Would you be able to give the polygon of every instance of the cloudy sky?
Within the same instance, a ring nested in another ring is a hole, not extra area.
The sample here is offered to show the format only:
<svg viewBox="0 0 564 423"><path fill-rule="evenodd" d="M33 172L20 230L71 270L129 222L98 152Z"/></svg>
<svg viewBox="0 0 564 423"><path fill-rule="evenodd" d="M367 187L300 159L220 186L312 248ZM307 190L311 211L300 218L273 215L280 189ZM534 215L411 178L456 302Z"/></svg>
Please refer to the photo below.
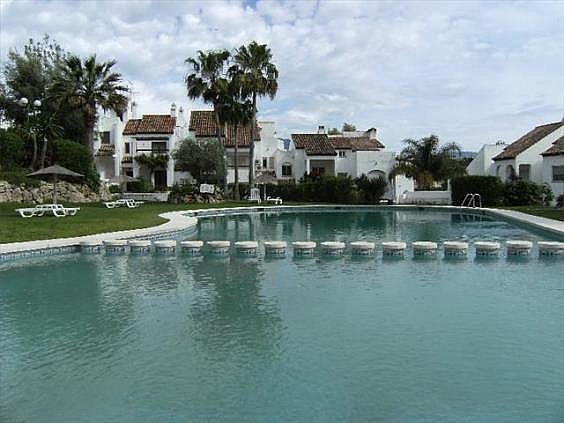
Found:
<svg viewBox="0 0 564 423"><path fill-rule="evenodd" d="M357 1L123 1L33 1L0 0L0 57L4 62L9 49L21 48L29 38L39 38L47 32L67 50L80 55L96 53L100 59L117 59L118 69L131 84L140 111L146 113L166 113L173 101L187 110L203 107L186 99L183 78L188 69L183 61L200 50L224 48L232 49L253 40L269 44L280 72L279 91L274 101L264 100L259 104L260 118L276 120L280 137L298 131L312 132L321 124L340 127L345 120L360 128L377 127L383 142L390 148L399 149L403 138L419 138L434 133L445 141L457 141L466 149L477 150L481 144L498 140L512 141L536 125L561 120L564 112L564 1L499 2Z"/></svg>

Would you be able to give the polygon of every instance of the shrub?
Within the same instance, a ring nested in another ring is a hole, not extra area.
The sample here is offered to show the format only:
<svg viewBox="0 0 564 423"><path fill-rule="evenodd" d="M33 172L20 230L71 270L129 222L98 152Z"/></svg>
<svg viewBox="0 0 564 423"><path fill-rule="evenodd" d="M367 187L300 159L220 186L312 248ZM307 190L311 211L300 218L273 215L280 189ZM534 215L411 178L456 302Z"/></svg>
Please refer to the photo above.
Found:
<svg viewBox="0 0 564 423"><path fill-rule="evenodd" d="M122 192L119 185L110 185L109 188L109 192L113 194Z"/></svg>
<svg viewBox="0 0 564 423"><path fill-rule="evenodd" d="M504 205L509 206L542 205L543 203L543 186L521 179L516 179L505 184L504 193Z"/></svg>
<svg viewBox="0 0 564 423"><path fill-rule="evenodd" d="M61 139L55 142L55 163L56 163L73 171L83 174L86 182L93 190L97 191L99 187L99 177L95 169L89 149L84 145L74 141Z"/></svg>
<svg viewBox="0 0 564 423"><path fill-rule="evenodd" d="M177 203L183 201L186 196L191 196L197 194L199 191L197 185L188 184L182 185L174 184L170 192L169 197L169 202Z"/></svg>
<svg viewBox="0 0 564 423"><path fill-rule="evenodd" d="M460 205L464 199L465 195L469 193L478 193L481 197L483 206L488 207L501 205L504 198L504 185L500 178L493 176L487 176L470 175L453 178L451 181L452 199L453 204Z"/></svg>
<svg viewBox="0 0 564 423"><path fill-rule="evenodd" d="M12 171L0 172L0 180L5 181L13 185L23 185L27 187L40 187L40 180L36 178L25 176L32 171L25 168L21 168Z"/></svg>
<svg viewBox="0 0 564 423"><path fill-rule="evenodd" d="M13 129L0 129L0 170L7 171L13 170L18 168L24 166L25 154L25 143L21 136Z"/></svg>
<svg viewBox="0 0 564 423"><path fill-rule="evenodd" d="M559 195L557 198L556 202L556 206L562 208L560 207L564 207L564 195Z"/></svg>
<svg viewBox="0 0 564 423"><path fill-rule="evenodd" d="M548 206L550 206L552 202L554 199L554 195L552 190L550 186L546 183L544 183L541 188L541 193L543 201L543 205Z"/></svg>
<svg viewBox="0 0 564 423"><path fill-rule="evenodd" d="M387 187L387 183L385 179L380 177L378 178L369 178L364 174L355 179L355 183L358 189L358 201L365 204L377 204L384 194Z"/></svg>
<svg viewBox="0 0 564 423"><path fill-rule="evenodd" d="M151 184L143 177L138 177L136 181L134 181L127 183L127 191L130 192L138 192L140 193L151 192L152 190Z"/></svg>

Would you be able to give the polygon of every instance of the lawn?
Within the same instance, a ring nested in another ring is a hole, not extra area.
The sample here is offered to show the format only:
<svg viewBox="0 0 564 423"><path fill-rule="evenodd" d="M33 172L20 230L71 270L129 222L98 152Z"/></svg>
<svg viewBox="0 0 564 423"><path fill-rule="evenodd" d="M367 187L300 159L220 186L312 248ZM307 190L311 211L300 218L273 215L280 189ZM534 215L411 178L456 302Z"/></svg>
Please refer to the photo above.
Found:
<svg viewBox="0 0 564 423"><path fill-rule="evenodd" d="M67 205L81 208L76 216L60 218L50 216L23 218L13 210L17 208L32 207L21 203L0 203L0 244L13 242L70 237L116 231L149 227L164 223L167 219L160 218L158 214L171 211L205 208L248 206L252 204L248 202L228 202L217 204L185 204L147 203L138 208L120 208L108 209L99 203Z"/></svg>
<svg viewBox="0 0 564 423"><path fill-rule="evenodd" d="M513 210L525 213L538 216L552 219L562 221L564 221L564 208L560 208L541 206L517 206L513 207L503 207L509 210Z"/></svg>

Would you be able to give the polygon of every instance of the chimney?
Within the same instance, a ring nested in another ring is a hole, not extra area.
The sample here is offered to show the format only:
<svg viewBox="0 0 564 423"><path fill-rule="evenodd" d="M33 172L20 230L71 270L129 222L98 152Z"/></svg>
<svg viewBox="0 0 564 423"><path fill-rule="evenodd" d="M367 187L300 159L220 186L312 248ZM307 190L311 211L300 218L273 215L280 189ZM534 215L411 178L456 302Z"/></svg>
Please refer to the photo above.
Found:
<svg viewBox="0 0 564 423"><path fill-rule="evenodd" d="M377 129L375 128L371 128L366 131L370 140L378 138L377 137Z"/></svg>
<svg viewBox="0 0 564 423"><path fill-rule="evenodd" d="M176 108L176 104L174 103L171 104L170 115L172 117L176 117L177 115Z"/></svg>
<svg viewBox="0 0 564 423"><path fill-rule="evenodd" d="M183 110L182 106L181 106L178 111L178 116L176 120L176 126L179 127L183 127L185 124Z"/></svg>
<svg viewBox="0 0 564 423"><path fill-rule="evenodd" d="M137 119L137 104L134 100L131 104L131 119Z"/></svg>
<svg viewBox="0 0 564 423"><path fill-rule="evenodd" d="M318 132L316 133L321 134L325 134L325 129L324 125L319 125L318 128Z"/></svg>

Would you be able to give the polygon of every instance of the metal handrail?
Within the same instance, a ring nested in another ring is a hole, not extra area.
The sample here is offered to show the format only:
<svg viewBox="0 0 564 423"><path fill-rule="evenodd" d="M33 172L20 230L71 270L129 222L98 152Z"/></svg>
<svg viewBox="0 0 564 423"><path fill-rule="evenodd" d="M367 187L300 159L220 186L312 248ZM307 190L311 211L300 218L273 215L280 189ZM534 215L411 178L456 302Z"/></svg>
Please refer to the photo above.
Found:
<svg viewBox="0 0 564 423"><path fill-rule="evenodd" d="M482 208L482 202L481 195L478 193L467 193L464 198L460 206L460 207L464 207L465 206L474 208L479 207L477 208ZM476 204L476 200L478 200L478 205Z"/></svg>

